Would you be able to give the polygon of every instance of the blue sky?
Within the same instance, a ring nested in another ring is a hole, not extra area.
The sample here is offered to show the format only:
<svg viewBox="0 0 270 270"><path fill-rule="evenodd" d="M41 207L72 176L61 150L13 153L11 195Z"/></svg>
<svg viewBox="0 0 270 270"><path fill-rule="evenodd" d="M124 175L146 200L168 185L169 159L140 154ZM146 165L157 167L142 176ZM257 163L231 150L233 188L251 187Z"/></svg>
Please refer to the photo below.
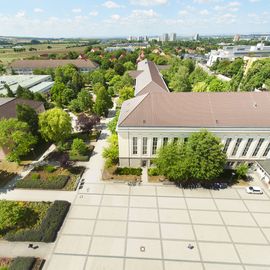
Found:
<svg viewBox="0 0 270 270"><path fill-rule="evenodd" d="M0 35L34 36L41 37L115 37L133 35L158 35L166 32L170 33L175 32L179 35L194 35L195 33L206 34L216 34L257 33L270 32L270 0L125 0L104 1L90 0L78 0L74 1L68 0L16 0L8 1L6 0L1 2L0 17Z"/></svg>

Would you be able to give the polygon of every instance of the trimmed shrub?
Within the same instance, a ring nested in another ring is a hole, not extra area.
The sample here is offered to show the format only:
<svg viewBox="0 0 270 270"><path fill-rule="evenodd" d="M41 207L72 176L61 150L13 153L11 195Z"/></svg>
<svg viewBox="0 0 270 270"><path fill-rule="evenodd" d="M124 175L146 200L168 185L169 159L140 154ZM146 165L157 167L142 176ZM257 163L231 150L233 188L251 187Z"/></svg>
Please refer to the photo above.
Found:
<svg viewBox="0 0 270 270"><path fill-rule="evenodd" d="M71 151L69 155L69 160L72 161L88 161L94 149L94 146L92 145L91 144L87 150L87 155L84 155L76 154Z"/></svg>
<svg viewBox="0 0 270 270"><path fill-rule="evenodd" d="M21 180L16 183L16 188L33 189L60 189L64 188L68 181L70 177L67 175L52 175L45 180L41 179L32 179L32 176L28 178L28 177L25 178Z"/></svg>
<svg viewBox="0 0 270 270"><path fill-rule="evenodd" d="M87 145L85 143L82 139L77 138L76 137L73 141L71 148L71 154L74 155L83 155L87 153L88 149Z"/></svg>
<svg viewBox="0 0 270 270"><path fill-rule="evenodd" d="M160 175L158 168L149 168L148 171L148 175L151 176L156 176Z"/></svg>
<svg viewBox="0 0 270 270"><path fill-rule="evenodd" d="M45 242L47 243L55 241L57 234L62 225L65 218L70 207L70 203L66 201L55 201L50 208L49 208L45 217L42 221L40 226L36 229L24 230L18 231L14 233L10 233L6 234L4 238L9 241L24 241L41 242Z"/></svg>
<svg viewBox="0 0 270 270"><path fill-rule="evenodd" d="M44 167L44 171L49 172L47 173L52 173L56 171L56 167L55 167L51 165L48 165Z"/></svg>
<svg viewBox="0 0 270 270"><path fill-rule="evenodd" d="M140 176L142 173L142 169L140 168L133 168L125 167L121 168L123 167L119 167L115 170L114 174L119 175L133 175Z"/></svg>
<svg viewBox="0 0 270 270"><path fill-rule="evenodd" d="M39 180L40 178L40 174L36 173L32 173L31 176L31 180L36 181L34 180Z"/></svg>
<svg viewBox="0 0 270 270"><path fill-rule="evenodd" d="M33 267L35 263L36 259L33 257L18 257L13 260L12 261L10 267L7 269L12 270L32 270Z"/></svg>

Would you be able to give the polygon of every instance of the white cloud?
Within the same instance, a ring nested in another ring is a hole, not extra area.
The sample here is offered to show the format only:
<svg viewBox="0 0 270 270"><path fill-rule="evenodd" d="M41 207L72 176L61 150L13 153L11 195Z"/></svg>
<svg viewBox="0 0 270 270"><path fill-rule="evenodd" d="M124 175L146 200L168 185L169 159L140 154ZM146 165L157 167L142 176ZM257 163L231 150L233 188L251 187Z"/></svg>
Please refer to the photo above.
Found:
<svg viewBox="0 0 270 270"><path fill-rule="evenodd" d="M71 10L73 11L71 12L76 13L81 13L82 12L81 8L75 8Z"/></svg>
<svg viewBox="0 0 270 270"><path fill-rule="evenodd" d="M235 12L239 10L239 8L241 5L241 3L239 2L234 1L236 2L229 2L228 4L224 5L218 5L214 7L214 10L219 11Z"/></svg>
<svg viewBox="0 0 270 270"><path fill-rule="evenodd" d="M99 13L96 11L92 11L88 13L90 14L89 15L94 17L98 16Z"/></svg>
<svg viewBox="0 0 270 270"><path fill-rule="evenodd" d="M113 9L123 7L115 2L111 1L107 1L105 2L101 5L109 9Z"/></svg>
<svg viewBox="0 0 270 270"><path fill-rule="evenodd" d="M220 0L193 0L193 2L200 4L210 4L211 3L220 2Z"/></svg>
<svg viewBox="0 0 270 270"><path fill-rule="evenodd" d="M207 9L203 9L205 10L201 10L200 13L199 11L200 15L206 16L209 15L209 11Z"/></svg>
<svg viewBox="0 0 270 270"><path fill-rule="evenodd" d="M18 11L15 16L16 18L20 18L25 17L26 14L25 11Z"/></svg>
<svg viewBox="0 0 270 270"><path fill-rule="evenodd" d="M150 10L133 10L131 16L134 17L147 17L149 18L158 17L158 14L152 9L148 9Z"/></svg>
<svg viewBox="0 0 270 270"><path fill-rule="evenodd" d="M43 13L45 11L43 9L39 8L35 8L34 11L36 13Z"/></svg>
<svg viewBox="0 0 270 270"><path fill-rule="evenodd" d="M120 15L116 14L112 14L114 15L111 15L111 19L117 21L121 18Z"/></svg>
<svg viewBox="0 0 270 270"><path fill-rule="evenodd" d="M167 4L168 2L168 0L130 0L130 3L134 5L147 6L162 5Z"/></svg>
<svg viewBox="0 0 270 270"><path fill-rule="evenodd" d="M236 16L235 14L227 13L222 15L217 16L217 23L226 24L230 24L235 22L236 20Z"/></svg>
<svg viewBox="0 0 270 270"><path fill-rule="evenodd" d="M186 10L181 10L177 13L181 16L185 16L189 14L190 13Z"/></svg>
<svg viewBox="0 0 270 270"><path fill-rule="evenodd" d="M260 2L260 0L249 0L249 2L254 3Z"/></svg>

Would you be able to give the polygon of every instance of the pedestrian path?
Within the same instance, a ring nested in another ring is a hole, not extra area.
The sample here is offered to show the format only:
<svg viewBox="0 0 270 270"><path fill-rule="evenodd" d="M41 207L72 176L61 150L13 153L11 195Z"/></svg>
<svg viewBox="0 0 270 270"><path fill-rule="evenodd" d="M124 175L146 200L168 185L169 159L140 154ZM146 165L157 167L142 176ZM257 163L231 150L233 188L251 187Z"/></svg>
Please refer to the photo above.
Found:
<svg viewBox="0 0 270 270"><path fill-rule="evenodd" d="M48 256L52 250L54 245L53 243L34 243L33 242L35 249L31 248L27 248L30 242L16 242L0 241L0 257L7 257L12 258L21 256L26 257L38 257L42 258L46 260Z"/></svg>

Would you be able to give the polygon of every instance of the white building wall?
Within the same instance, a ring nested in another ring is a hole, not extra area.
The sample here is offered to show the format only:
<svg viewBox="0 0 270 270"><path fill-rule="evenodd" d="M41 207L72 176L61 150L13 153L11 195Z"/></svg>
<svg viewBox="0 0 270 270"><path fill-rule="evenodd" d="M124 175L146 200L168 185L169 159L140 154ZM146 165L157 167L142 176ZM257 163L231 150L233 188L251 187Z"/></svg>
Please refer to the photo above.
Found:
<svg viewBox="0 0 270 270"><path fill-rule="evenodd" d="M165 137L169 138L168 142L172 142L174 138L178 138L181 141L188 137L194 132L199 131L199 129L180 129L177 131L174 129L135 129L124 129L118 128L119 144L119 152L120 166L132 166L138 167L142 165L143 161L147 161L147 165L150 165L150 161L155 157L152 153L153 138L157 137L158 141L157 148L160 148L163 144L163 138ZM246 130L244 129L233 130L225 129L208 129L220 138L222 143L225 144L227 139L232 137L232 140L227 151L228 161L253 161L265 159L270 157L270 155L263 157L263 154L270 141L270 130L264 129L259 130L253 129ZM138 154L133 155L132 151L133 147L133 137L138 137ZM148 137L147 146L147 155L142 155L142 143L143 137ZM258 143L261 138L265 138L257 155L253 157L252 155L256 148ZM249 138L253 138L253 140L246 155L242 156L245 147ZM233 157L232 153L238 138L243 138L236 153Z"/></svg>

